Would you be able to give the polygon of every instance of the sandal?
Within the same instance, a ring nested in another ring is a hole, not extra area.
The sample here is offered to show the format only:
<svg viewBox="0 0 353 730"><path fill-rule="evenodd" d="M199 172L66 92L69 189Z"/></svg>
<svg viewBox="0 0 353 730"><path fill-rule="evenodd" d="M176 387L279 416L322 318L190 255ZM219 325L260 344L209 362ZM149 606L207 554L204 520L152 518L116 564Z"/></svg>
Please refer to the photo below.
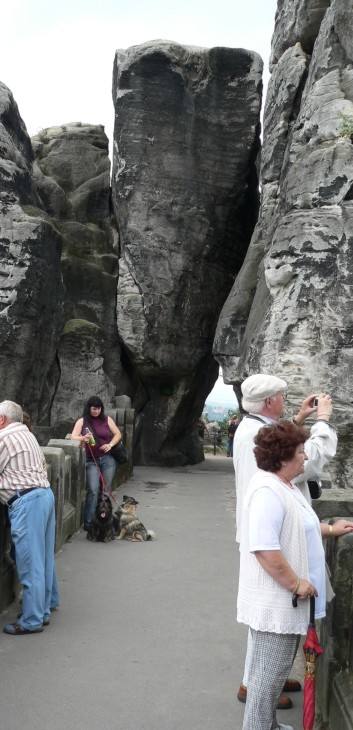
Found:
<svg viewBox="0 0 353 730"><path fill-rule="evenodd" d="M43 631L43 627L41 627L31 630L25 628L16 622L15 623L9 624L3 628L3 632L10 635L22 635L42 632Z"/></svg>

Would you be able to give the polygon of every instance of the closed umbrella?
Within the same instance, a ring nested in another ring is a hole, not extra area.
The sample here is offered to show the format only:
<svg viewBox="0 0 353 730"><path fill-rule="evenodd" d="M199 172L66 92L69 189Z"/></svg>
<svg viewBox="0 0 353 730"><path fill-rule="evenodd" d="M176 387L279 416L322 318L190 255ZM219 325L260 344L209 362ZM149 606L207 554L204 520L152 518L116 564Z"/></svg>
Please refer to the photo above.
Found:
<svg viewBox="0 0 353 730"><path fill-rule="evenodd" d="M306 663L305 665L304 688L303 711L303 730L312 730L315 718L315 693L316 671L316 660L319 655L323 653L322 647L320 646L315 626L315 598L313 595L310 599L310 619L306 639L303 648ZM297 605L297 597L295 594L292 601L295 608Z"/></svg>
<svg viewBox="0 0 353 730"><path fill-rule="evenodd" d="M316 660L319 655L323 653L322 647L320 646L315 626L315 596L310 597L310 620L308 628L306 640L303 647L306 663L305 670L304 689L303 712L303 726L304 730L312 730L315 718L315 693L316 671Z"/></svg>

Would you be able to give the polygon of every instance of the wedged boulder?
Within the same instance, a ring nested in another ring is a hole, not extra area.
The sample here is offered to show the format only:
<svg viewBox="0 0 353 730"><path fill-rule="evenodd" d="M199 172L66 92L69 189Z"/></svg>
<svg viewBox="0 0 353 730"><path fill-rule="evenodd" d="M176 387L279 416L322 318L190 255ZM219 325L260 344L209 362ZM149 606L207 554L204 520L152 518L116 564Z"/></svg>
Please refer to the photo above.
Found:
<svg viewBox="0 0 353 730"><path fill-rule="evenodd" d="M143 415L146 426L142 431L138 455L144 463L191 463L200 460L201 447L196 435L195 424L205 399L217 377L218 368L210 351L219 313L245 256L258 211L258 191L256 161L259 145L259 120L262 62L257 54L240 49L216 48L209 50L162 41L151 42L116 53L113 83L113 94L116 116L114 136L113 201L120 234L121 257L118 287L117 318L119 334L141 387L134 404Z"/></svg>

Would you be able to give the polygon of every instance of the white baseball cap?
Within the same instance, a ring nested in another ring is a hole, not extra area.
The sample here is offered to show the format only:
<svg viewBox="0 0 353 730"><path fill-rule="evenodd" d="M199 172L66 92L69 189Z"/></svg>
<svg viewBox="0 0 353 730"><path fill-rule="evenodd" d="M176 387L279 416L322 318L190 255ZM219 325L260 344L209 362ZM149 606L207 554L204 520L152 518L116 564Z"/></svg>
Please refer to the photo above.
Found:
<svg viewBox="0 0 353 730"><path fill-rule="evenodd" d="M245 379L241 386L242 396L248 401L256 402L263 400L280 392L284 391L287 387L286 381L275 376L264 374L254 374Z"/></svg>

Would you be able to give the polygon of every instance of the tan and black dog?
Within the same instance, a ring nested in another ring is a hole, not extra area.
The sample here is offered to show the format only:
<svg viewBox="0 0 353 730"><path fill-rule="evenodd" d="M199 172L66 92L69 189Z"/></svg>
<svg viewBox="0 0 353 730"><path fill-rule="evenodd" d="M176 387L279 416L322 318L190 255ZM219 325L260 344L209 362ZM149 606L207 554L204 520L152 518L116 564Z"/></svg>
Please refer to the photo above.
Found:
<svg viewBox="0 0 353 730"><path fill-rule="evenodd" d="M123 500L121 504L117 508L113 514L114 533L117 537L120 532L120 522L121 516L123 512L123 507L127 504L131 504L136 506L140 503L134 498L127 495L123 495Z"/></svg>
<svg viewBox="0 0 353 730"><path fill-rule="evenodd" d="M117 540L144 541L153 539L155 535L153 531L147 530L139 519L136 514L136 505L131 503L123 503L121 507L120 524L120 531Z"/></svg>

